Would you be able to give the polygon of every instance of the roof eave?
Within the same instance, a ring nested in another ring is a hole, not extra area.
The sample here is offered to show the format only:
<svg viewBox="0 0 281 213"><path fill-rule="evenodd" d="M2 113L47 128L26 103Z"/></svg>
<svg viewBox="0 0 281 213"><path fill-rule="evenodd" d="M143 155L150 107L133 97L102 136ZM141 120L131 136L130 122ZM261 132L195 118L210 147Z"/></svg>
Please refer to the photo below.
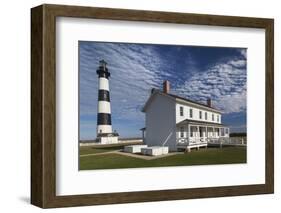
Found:
<svg viewBox="0 0 281 213"><path fill-rule="evenodd" d="M198 123L200 125L205 125L203 124L208 125L219 126L228 127L227 125L220 123L216 123L201 121L186 119L182 121L177 123L176 125L179 125L184 123L188 124L186 123L196 123L194 124Z"/></svg>
<svg viewBox="0 0 281 213"><path fill-rule="evenodd" d="M192 105L196 105L194 106L201 108L199 107L206 109L211 110L209 111L214 111L222 114L223 112L220 110L210 107L204 105L197 103L199 104L195 103L185 100L178 98L176 98L177 103L178 102L187 103Z"/></svg>

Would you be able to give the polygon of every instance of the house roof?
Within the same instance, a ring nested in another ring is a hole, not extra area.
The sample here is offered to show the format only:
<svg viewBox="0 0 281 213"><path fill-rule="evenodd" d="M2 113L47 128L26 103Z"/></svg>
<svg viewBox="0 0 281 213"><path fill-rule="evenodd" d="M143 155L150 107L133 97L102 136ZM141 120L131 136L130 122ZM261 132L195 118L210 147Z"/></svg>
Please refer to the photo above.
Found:
<svg viewBox="0 0 281 213"><path fill-rule="evenodd" d="M157 94L167 97L169 97L176 100L180 100L184 102L190 103L196 105L198 105L202 107L207 108L210 110L218 112L222 112L221 111L213 107L211 107L206 104L200 103L183 97L176 95L168 93L163 93L162 91L158 90L155 89L153 93L152 93L147 101L144 106L142 110L144 113L147 107L153 99Z"/></svg>
<svg viewBox="0 0 281 213"><path fill-rule="evenodd" d="M187 124L201 125L210 126L222 126L226 127L226 125L225 124L217 123L210 122L204 121L193 120L189 119L186 119L182 121L177 123L176 125Z"/></svg>

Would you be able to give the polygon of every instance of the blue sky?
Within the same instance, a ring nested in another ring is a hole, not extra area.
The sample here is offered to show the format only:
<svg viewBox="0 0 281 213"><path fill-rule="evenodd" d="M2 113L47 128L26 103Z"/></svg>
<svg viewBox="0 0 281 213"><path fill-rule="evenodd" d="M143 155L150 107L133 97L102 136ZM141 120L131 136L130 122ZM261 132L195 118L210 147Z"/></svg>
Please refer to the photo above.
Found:
<svg viewBox="0 0 281 213"><path fill-rule="evenodd" d="M149 96L151 88L162 88L162 84L164 80L169 80L171 84L171 93L179 95L199 102L206 103L206 99L210 97L214 106L224 112L222 122L229 126L232 132L242 132L246 131L246 94L247 74L246 69L247 63L246 52L246 48L231 48L165 45L143 44L111 43L86 41L79 41L79 57L80 61L79 65L80 101L79 105L80 111L80 139L94 139L96 135L97 102L98 82L98 78L96 72L99 60L104 59L108 64L108 68L111 74L110 81L110 92L113 130L117 131L121 137L141 137L140 128L144 127L144 114L140 111Z"/></svg>

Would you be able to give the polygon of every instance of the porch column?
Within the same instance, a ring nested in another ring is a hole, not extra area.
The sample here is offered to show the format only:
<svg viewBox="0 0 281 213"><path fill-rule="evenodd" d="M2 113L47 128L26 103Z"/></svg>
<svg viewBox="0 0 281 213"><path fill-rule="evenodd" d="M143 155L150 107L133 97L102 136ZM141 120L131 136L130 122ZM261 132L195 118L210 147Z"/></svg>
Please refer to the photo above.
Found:
<svg viewBox="0 0 281 213"><path fill-rule="evenodd" d="M189 124L188 125L188 135L187 133L188 137L187 136L188 140L189 141L191 133L191 128Z"/></svg>

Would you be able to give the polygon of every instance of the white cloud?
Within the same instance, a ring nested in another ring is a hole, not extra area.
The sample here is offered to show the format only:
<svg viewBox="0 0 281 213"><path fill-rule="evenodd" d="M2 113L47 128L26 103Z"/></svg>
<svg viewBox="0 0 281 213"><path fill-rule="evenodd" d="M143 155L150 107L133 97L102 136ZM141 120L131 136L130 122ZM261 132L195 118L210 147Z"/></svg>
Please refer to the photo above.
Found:
<svg viewBox="0 0 281 213"><path fill-rule="evenodd" d="M246 60L233 60L228 63L231 65L237 67L242 67L246 66Z"/></svg>
<svg viewBox="0 0 281 213"><path fill-rule="evenodd" d="M186 80L184 84L179 86L174 89L174 92L191 99L206 103L207 98L211 98L214 105L225 113L242 112L246 110L246 95L247 91L246 86L246 59L236 58L238 59L230 59L226 61L218 63L212 66L201 72L194 73L190 79ZM241 55L244 57L246 55L246 51L241 51Z"/></svg>
<svg viewBox="0 0 281 213"><path fill-rule="evenodd" d="M240 53L244 58L245 59L247 59L247 50L245 49L240 49L238 50Z"/></svg>

